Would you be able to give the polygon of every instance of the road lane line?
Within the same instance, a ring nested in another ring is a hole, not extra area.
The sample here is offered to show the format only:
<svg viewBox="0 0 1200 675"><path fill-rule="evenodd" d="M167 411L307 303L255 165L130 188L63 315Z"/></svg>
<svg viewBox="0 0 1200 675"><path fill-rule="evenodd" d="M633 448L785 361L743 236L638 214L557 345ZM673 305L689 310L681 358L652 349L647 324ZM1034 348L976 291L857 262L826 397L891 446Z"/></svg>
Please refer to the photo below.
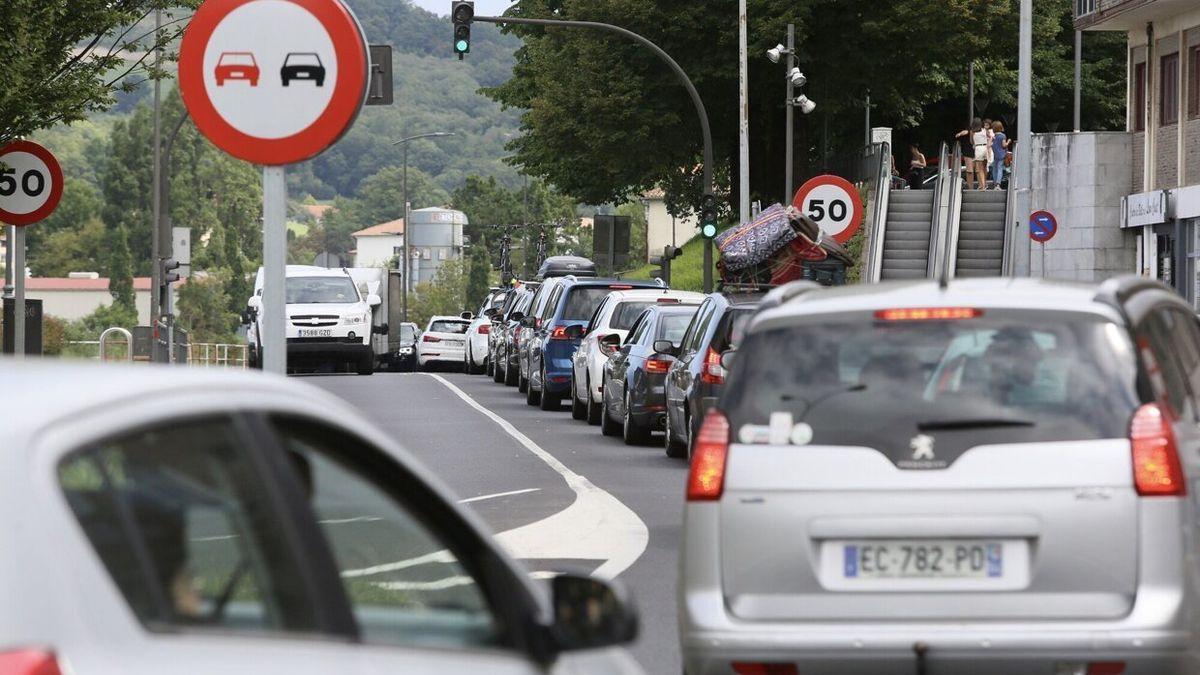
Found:
<svg viewBox="0 0 1200 675"><path fill-rule="evenodd" d="M523 494L540 491L540 488L528 488L530 489L525 489L486 495L460 500L458 503L462 504L466 504L498 498Z"/></svg>
<svg viewBox="0 0 1200 675"><path fill-rule="evenodd" d="M605 560L594 572L596 577L612 579L627 569L645 552L649 537L648 528L637 514L611 494L591 483L587 478L574 472L505 419L481 404L463 390L439 375L429 374L474 409L493 421L515 440L559 474L577 497L567 509L539 521L497 534L496 539L515 558L563 560Z"/></svg>

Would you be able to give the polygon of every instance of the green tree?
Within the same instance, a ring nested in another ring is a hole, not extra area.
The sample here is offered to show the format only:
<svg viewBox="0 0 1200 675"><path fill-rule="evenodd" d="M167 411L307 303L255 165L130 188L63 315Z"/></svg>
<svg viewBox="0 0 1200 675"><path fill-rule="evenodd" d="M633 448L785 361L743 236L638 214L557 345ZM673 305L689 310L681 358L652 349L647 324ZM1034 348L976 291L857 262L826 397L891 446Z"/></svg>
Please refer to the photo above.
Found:
<svg viewBox="0 0 1200 675"><path fill-rule="evenodd" d="M74 234L98 219L103 203L100 193L89 182L68 176L65 185L62 200L54 213L48 218L26 229L27 260L34 274L41 276L55 276L43 268L50 266L57 267L57 261L63 261L62 251L55 248L64 242L60 239L53 246L49 242L58 234ZM102 247L85 252L93 257ZM86 271L95 271L101 268L93 266ZM56 262L45 263L46 258Z"/></svg>
<svg viewBox="0 0 1200 675"><path fill-rule="evenodd" d="M110 280L109 290L114 300L114 305L123 310L133 311L136 317L136 309L133 282L132 263L125 224L121 223L116 227L107 229L107 240L108 260L107 275Z"/></svg>
<svg viewBox="0 0 1200 675"><path fill-rule="evenodd" d="M150 67L155 46L171 47L182 32L183 21L200 0L7 0L0 5L0 53L5 54L5 75L0 84L0 145L62 122L82 121L89 113L104 110L114 104L118 93L132 91L147 78L165 77L166 72ZM159 33L146 23L156 8L167 10L166 27Z"/></svg>
<svg viewBox="0 0 1200 675"><path fill-rule="evenodd" d="M108 235L104 226L97 216L93 216L79 227L60 229L40 239L36 255L30 255L30 268L35 276L48 277L64 277L73 272L101 272L109 269L109 261L106 255Z"/></svg>
<svg viewBox="0 0 1200 675"><path fill-rule="evenodd" d="M463 260L453 260L445 263L440 267L433 281L419 284L414 290L415 296L410 299L410 319L419 326L425 326L430 317L440 315L457 315L467 309L467 297L468 277L467 266ZM474 311L475 307L471 307L469 311Z"/></svg>
<svg viewBox="0 0 1200 675"><path fill-rule="evenodd" d="M236 342L235 330L239 314L231 309L233 302L227 287L230 275L228 270L220 270L215 273L194 276L177 288L178 300L177 305L180 324L188 331L190 341L198 343L229 343ZM242 298L243 306L246 298Z"/></svg>
<svg viewBox="0 0 1200 675"><path fill-rule="evenodd" d="M468 278L465 291L466 299L466 304L472 311L481 304L488 294L491 284L490 280L492 267L487 250L482 244L474 244L468 257Z"/></svg>

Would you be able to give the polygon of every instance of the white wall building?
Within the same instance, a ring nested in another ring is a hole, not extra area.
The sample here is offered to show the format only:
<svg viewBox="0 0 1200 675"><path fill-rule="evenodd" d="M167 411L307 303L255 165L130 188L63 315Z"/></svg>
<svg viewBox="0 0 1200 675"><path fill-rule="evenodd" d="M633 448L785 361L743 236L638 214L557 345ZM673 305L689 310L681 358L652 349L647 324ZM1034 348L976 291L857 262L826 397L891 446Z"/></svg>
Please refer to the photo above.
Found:
<svg viewBox="0 0 1200 675"><path fill-rule="evenodd" d="M354 253L354 267L383 267L388 265L392 258L403 254L405 226L402 218L352 233L356 243L356 249Z"/></svg>
<svg viewBox="0 0 1200 675"><path fill-rule="evenodd" d="M101 307L111 305L113 299L109 291L110 280L93 273L79 273L67 278L26 278L26 298L42 300L44 315L52 316L69 321L77 320L89 315ZM151 300L151 278L138 276L134 281L135 304L138 309L138 325L149 325Z"/></svg>
<svg viewBox="0 0 1200 675"><path fill-rule="evenodd" d="M663 248L668 245L680 247L699 234L699 222L695 214L680 218L673 217L667 210L664 191L657 188L646 193L641 197L646 209L647 229L647 257L661 255Z"/></svg>

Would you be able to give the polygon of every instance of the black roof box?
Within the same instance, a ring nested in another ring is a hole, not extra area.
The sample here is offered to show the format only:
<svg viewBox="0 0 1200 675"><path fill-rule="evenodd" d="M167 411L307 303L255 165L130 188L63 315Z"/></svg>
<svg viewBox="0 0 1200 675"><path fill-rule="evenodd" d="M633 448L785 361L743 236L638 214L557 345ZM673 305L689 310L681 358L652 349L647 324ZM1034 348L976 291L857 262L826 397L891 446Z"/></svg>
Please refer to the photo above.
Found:
<svg viewBox="0 0 1200 675"><path fill-rule="evenodd" d="M576 256L553 256L546 259L538 270L537 278L542 279L572 275L579 277L597 277L596 264L588 259Z"/></svg>

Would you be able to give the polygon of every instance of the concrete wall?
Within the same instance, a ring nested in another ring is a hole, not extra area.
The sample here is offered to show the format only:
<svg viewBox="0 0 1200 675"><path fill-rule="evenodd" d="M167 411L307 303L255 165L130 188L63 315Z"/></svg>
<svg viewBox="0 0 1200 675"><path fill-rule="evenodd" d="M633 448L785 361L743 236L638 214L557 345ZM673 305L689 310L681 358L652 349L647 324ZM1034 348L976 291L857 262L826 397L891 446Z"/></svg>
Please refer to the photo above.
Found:
<svg viewBox="0 0 1200 675"><path fill-rule="evenodd" d="M89 315L101 307L111 305L113 299L111 294L106 290L28 290L26 296L30 299L38 299L43 301L43 314L70 321L77 320ZM135 302L138 312L138 325L149 325L150 317L151 294L149 290L135 291Z"/></svg>
<svg viewBox="0 0 1200 675"><path fill-rule="evenodd" d="M1134 151L1134 134L1122 132L1085 132L1073 133L1039 134L1034 136L1032 161L1034 166L1032 204L1033 210L1048 210L1056 216L1060 227L1056 236L1046 244L1031 243L1032 276L1083 281L1098 281L1115 275L1129 273L1135 269L1135 234L1120 230L1120 203L1123 196L1136 191L1130 166Z"/></svg>
<svg viewBox="0 0 1200 675"><path fill-rule="evenodd" d="M647 256L659 255L666 245L675 245L680 247L699 233L698 219L693 215L682 218L673 219L666 209L665 202L661 199L646 199L647 229Z"/></svg>
<svg viewBox="0 0 1200 675"><path fill-rule="evenodd" d="M403 235L392 235L390 236L364 236L356 239L356 250L354 267L384 267L396 254L396 249L403 246Z"/></svg>

